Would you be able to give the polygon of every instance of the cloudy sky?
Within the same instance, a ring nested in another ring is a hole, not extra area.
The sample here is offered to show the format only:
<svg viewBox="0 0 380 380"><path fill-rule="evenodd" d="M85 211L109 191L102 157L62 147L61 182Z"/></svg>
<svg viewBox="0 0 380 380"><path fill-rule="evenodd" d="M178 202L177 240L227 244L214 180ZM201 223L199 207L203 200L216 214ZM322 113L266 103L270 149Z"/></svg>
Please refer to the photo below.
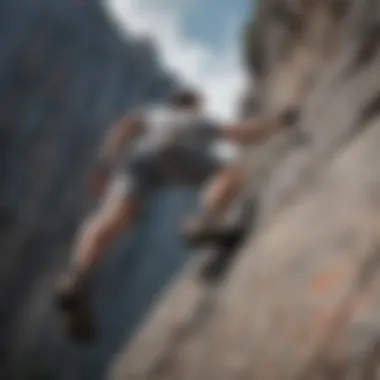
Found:
<svg viewBox="0 0 380 380"><path fill-rule="evenodd" d="M240 60L240 38L242 25L249 15L253 0L105 0L111 13L116 20L128 33L136 36L149 35L153 37L159 49L161 59L164 65L174 72L179 73L183 80L202 89L207 100L207 109L216 117L226 120L233 118L236 107L236 101L244 87L245 80Z"/></svg>

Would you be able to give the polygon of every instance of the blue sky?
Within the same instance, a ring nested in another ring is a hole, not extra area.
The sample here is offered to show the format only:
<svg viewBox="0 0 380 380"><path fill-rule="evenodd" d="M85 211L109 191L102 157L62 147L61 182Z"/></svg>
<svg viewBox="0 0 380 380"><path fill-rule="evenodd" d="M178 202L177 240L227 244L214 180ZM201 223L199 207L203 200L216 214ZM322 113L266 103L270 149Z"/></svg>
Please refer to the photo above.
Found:
<svg viewBox="0 0 380 380"><path fill-rule="evenodd" d="M246 19L247 15L251 8L252 0L205 0L201 1L193 0L193 6L190 6L187 12L183 12L182 17L183 22L182 27L183 33L189 38L198 40L210 45L210 46L216 53L221 52L224 47L226 37L223 32L229 24L238 22L240 27L242 22Z"/></svg>
<svg viewBox="0 0 380 380"><path fill-rule="evenodd" d="M105 0L110 16L130 35L138 36L149 36L156 42L162 64L182 78L184 82L194 85L203 91L207 100L207 109L215 117L225 120L230 120L235 117L236 103L247 83L240 59L241 29L251 10L254 0Z"/></svg>

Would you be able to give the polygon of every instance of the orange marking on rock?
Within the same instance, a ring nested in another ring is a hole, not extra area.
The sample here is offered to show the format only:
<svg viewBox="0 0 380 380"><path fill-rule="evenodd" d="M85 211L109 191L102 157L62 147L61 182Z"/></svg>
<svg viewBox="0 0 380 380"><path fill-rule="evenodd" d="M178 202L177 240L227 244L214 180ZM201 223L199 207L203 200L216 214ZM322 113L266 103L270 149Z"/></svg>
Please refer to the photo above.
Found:
<svg viewBox="0 0 380 380"><path fill-rule="evenodd" d="M344 263L340 263L337 265L331 266L318 273L311 278L309 282L309 288L313 296L314 295L326 295L333 290L340 286L349 278L352 273L352 267Z"/></svg>

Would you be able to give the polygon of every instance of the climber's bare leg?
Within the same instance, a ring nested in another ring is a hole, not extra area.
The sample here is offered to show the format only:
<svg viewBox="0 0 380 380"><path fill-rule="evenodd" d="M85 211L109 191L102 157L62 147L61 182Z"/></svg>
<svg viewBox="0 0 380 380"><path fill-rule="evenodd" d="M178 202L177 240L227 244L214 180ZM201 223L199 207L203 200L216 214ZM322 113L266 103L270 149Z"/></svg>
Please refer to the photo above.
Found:
<svg viewBox="0 0 380 380"><path fill-rule="evenodd" d="M89 276L104 252L122 230L130 225L133 221L139 208L139 200L133 196L125 196L123 189L123 184L116 181L111 187L101 207L97 210L84 222L77 235L73 251L73 256L71 266L68 273L59 284L59 288L56 297L59 309L65 314L65 329L72 338L82 341L93 339L95 332L92 321L91 314L88 309L87 300L87 281Z"/></svg>
<svg viewBox="0 0 380 380"><path fill-rule="evenodd" d="M139 209L139 200L133 196L125 198L121 195L112 193L106 199L102 207L87 219L82 226L77 236L73 252L72 266L73 270L77 275L79 281L86 278L100 260L101 256L119 234L123 230L131 225Z"/></svg>
<svg viewBox="0 0 380 380"><path fill-rule="evenodd" d="M202 214L214 216L218 216L223 214L231 203L241 191L244 183L244 178L243 171L240 165L236 163L225 166L214 176L206 186L201 197L201 204Z"/></svg>
<svg viewBox="0 0 380 380"><path fill-rule="evenodd" d="M214 229L216 226L215 221L220 221L231 203L240 193L244 184L244 174L240 165L236 163L225 165L215 176L214 176L206 186L201 197L201 209L198 214L188 218L185 224L185 234L192 236L200 234L207 233L206 230Z"/></svg>

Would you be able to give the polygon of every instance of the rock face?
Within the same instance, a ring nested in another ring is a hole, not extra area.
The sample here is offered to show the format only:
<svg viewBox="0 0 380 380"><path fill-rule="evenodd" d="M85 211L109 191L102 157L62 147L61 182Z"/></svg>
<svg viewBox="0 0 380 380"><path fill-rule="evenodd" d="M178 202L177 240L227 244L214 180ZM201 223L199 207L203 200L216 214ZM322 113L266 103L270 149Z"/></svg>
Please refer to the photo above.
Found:
<svg viewBox="0 0 380 380"><path fill-rule="evenodd" d="M157 195L144 212L138 226L115 246L102 267L96 292L96 310L103 335L100 344L88 351L75 348L63 339L50 303L52 285L57 271L63 269L68 259L68 251L75 230L85 214L94 205L85 186L95 150L107 127L126 110L143 103L158 101L172 86L175 80L159 66L154 48L149 41L121 40L99 2L86 0L51 1L47 0L3 0L0 5L0 179L0 244L1 248L0 283L0 379L103 379L106 366L121 342L128 337L135 323L141 318L155 293L187 258L180 240L174 232L181 213L194 201L192 191L182 193L166 192Z"/></svg>
<svg viewBox="0 0 380 380"><path fill-rule="evenodd" d="M256 3L253 20L248 29L246 41L247 64L255 79L256 112L270 114L291 106L300 107L299 125L309 136L307 143L300 144L296 131L289 131L257 148L248 149L245 160L252 188L258 193L260 212L257 224L232 265L225 282L212 287L206 287L197 280L198 262L191 263L162 296L149 317L140 327L134 338L119 355L109 373L109 378L115 380L201 379L214 380L271 379L380 379L380 173L378 169L380 162L380 39L379 28L380 6L377 0L329 0L313 1L263 0Z"/></svg>

